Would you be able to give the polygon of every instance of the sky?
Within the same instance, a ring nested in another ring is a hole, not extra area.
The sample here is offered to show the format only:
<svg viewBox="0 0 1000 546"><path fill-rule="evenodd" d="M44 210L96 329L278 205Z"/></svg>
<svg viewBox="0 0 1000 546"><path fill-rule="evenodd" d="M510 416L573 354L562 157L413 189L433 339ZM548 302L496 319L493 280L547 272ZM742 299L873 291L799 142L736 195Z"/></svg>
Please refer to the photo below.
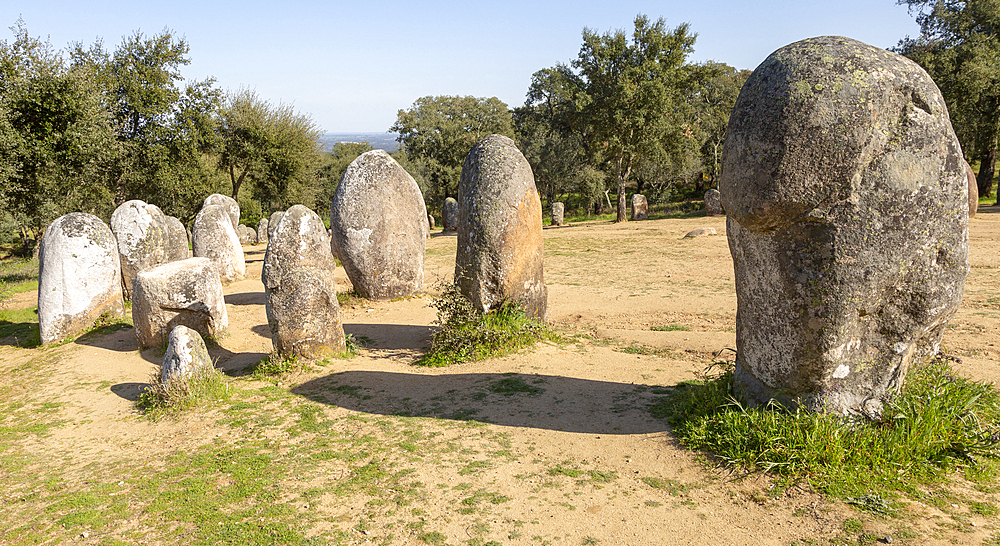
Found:
<svg viewBox="0 0 1000 546"><path fill-rule="evenodd" d="M232 92L247 88L273 104L285 104L308 116L325 132L387 132L401 109L408 109L418 97L442 95L497 97L513 108L523 104L533 72L573 60L578 55L584 27L600 33L621 29L630 34L636 14L645 14L652 20L662 17L669 29L686 22L698 36L690 62L718 61L739 68L753 69L776 49L804 38L826 35L842 35L887 49L903 38L920 34L913 15L893 0L784 1L688 0L584 0L549 2L542 0L508 0L504 2L392 0L365 2L274 0L268 1L160 0L123 1L4 1L0 7L0 40L12 41L10 28L22 17L30 36L48 38L57 50L77 41L88 45L100 39L109 52L137 31L149 36L168 29L189 42L191 63L180 70L185 80L197 81L214 76L219 87Z"/></svg>

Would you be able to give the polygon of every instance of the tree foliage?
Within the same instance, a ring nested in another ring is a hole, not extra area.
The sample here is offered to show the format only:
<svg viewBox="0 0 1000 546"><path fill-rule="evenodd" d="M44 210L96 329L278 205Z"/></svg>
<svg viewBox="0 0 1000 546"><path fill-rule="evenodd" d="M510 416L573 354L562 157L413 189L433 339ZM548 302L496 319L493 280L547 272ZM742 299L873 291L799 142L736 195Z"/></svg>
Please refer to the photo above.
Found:
<svg viewBox="0 0 1000 546"><path fill-rule="evenodd" d="M425 202L433 206L441 205L446 197L456 196L462 164L471 147L480 139L491 134L500 134L515 138L511 113L507 105L495 97L479 98L468 96L427 96L417 99L408 110L399 110L396 121L389 130L399 134L398 139L407 158L426 182Z"/></svg>
<svg viewBox="0 0 1000 546"><path fill-rule="evenodd" d="M932 77L940 88L948 106L953 125L967 159L980 164L977 180L980 195L989 195L996 168L998 138L1000 134L1000 57L1000 3L993 0L898 0L896 4L907 5L910 11L915 13L922 32L916 39L908 37L900 41L895 50L919 63Z"/></svg>

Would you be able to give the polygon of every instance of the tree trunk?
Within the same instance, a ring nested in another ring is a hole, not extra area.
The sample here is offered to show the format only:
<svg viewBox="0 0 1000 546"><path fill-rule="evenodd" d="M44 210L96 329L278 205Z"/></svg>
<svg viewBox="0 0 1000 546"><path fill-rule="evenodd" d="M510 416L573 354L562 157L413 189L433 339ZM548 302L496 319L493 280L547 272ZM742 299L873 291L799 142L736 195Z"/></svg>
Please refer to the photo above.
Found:
<svg viewBox="0 0 1000 546"><path fill-rule="evenodd" d="M619 175L617 178L617 213L616 222L623 222L627 221L626 206L625 179Z"/></svg>
<svg viewBox="0 0 1000 546"><path fill-rule="evenodd" d="M246 176L247 170L244 170L238 178L235 176L234 167L230 164L230 174L232 186L232 198L238 201L238 193L241 186Z"/></svg>

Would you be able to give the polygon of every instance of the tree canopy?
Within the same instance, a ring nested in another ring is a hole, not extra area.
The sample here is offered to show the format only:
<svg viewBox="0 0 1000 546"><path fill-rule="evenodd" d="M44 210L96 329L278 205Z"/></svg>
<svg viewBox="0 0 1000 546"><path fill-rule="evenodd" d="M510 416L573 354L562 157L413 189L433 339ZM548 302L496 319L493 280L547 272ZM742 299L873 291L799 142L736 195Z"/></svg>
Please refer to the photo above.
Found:
<svg viewBox="0 0 1000 546"><path fill-rule="evenodd" d="M905 5L915 14L922 33L916 38L907 37L899 42L895 50L919 63L934 79L947 103L954 128L968 160L979 163L977 182L980 195L990 195L996 167L998 139L1000 135L1000 58L1000 3L992 0L947 1L942 0L898 0L896 4Z"/></svg>

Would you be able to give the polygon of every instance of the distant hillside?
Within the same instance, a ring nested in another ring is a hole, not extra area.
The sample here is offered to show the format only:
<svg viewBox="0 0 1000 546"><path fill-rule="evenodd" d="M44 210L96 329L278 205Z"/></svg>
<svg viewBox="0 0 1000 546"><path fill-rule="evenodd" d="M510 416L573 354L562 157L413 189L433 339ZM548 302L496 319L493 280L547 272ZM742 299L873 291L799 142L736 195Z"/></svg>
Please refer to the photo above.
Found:
<svg viewBox="0 0 1000 546"><path fill-rule="evenodd" d="M324 151L330 151L336 142L368 142L374 149L380 149L390 152L395 151L398 147L398 143L396 139L398 135L394 133L382 132L384 133L326 133L320 137Z"/></svg>

